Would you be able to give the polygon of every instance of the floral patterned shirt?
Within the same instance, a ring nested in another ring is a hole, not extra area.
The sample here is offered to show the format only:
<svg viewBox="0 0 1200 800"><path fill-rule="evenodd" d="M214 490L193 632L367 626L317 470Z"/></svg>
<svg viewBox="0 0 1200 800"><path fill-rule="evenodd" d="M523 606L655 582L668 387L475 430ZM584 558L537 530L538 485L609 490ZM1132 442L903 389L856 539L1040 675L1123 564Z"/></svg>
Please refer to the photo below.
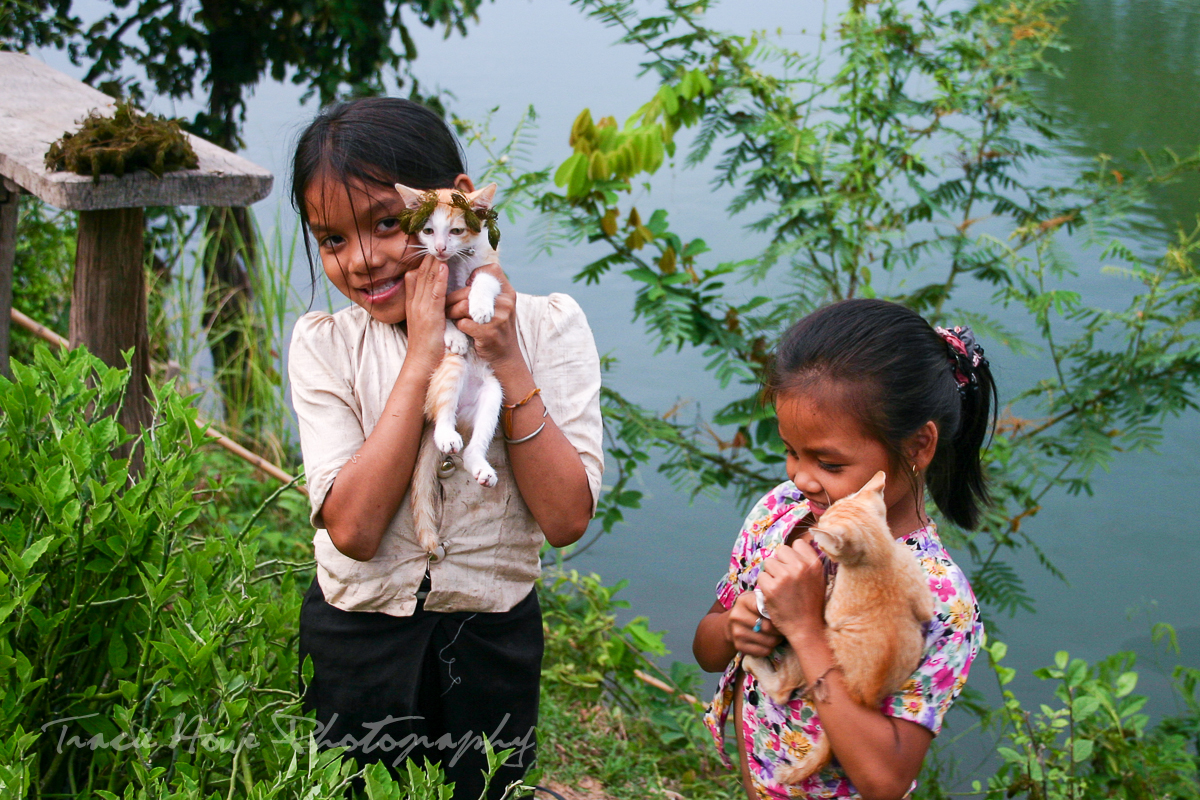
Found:
<svg viewBox="0 0 1200 800"><path fill-rule="evenodd" d="M934 616L925 628L925 650L917 670L900 690L880 701L882 714L915 722L937 734L948 709L965 684L971 663L978 651L982 630L978 606L963 572L951 560L932 523L902 539L914 552L935 597ZM739 652L727 667L703 721L712 733L723 763L733 766L724 752L724 730L736 691L743 691L743 732L751 779L761 799L783 800L787 798L855 798L860 796L836 760L801 783L786 785L773 781L775 768L805 755L824 733L812 702L795 694L784 707L777 705L759 689L754 675L743 671L740 687L733 684L743 656ZM717 585L717 597L725 608L730 608L741 593L753 590L763 561L768 558L809 511L804 495L788 480L765 495L749 513L733 549L729 571Z"/></svg>

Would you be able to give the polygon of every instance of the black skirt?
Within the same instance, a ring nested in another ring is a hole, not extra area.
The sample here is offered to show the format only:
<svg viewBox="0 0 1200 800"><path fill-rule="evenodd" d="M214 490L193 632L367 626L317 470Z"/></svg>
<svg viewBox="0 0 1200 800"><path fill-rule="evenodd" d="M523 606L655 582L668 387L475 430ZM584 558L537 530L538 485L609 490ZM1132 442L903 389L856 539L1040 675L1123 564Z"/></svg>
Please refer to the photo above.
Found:
<svg viewBox="0 0 1200 800"><path fill-rule="evenodd" d="M455 800L476 800L482 794L485 765L484 736L496 751L512 747L516 750L494 778L488 798L500 798L506 785L523 776L535 758L540 669L544 646L542 619L535 589L508 612L426 612L420 599L412 616L401 617L375 612L347 612L327 604L315 578L301 605L299 658L312 657L313 677L304 692L304 709L316 711L318 745L323 749L342 745L361 764L383 761L394 774L405 774L404 761L410 757L423 766L425 758L442 766L448 781L455 782Z"/></svg>

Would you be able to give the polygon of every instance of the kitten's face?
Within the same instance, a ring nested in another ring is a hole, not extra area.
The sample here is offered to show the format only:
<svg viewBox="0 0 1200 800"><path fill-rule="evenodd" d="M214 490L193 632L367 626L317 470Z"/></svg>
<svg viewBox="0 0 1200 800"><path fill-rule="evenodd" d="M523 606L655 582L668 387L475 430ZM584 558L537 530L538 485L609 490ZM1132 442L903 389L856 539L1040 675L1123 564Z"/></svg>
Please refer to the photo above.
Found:
<svg viewBox="0 0 1200 800"><path fill-rule="evenodd" d="M481 235L470 230L465 224L462 213L455 208L453 212L446 206L439 204L418 235L418 239L427 251L440 260L445 261L473 249L476 239Z"/></svg>
<svg viewBox="0 0 1200 800"><path fill-rule="evenodd" d="M486 231L473 231L466 223L463 210L453 205L452 201L455 190L442 189L436 191L438 203L425 221L417 237L420 244L429 254L442 261L448 261L456 256L473 254L476 248L487 246ZM497 187L494 183L479 190L464 195L469 206L477 212L485 212L491 209ZM420 208L426 194L399 184L395 187L410 210Z"/></svg>
<svg viewBox="0 0 1200 800"><path fill-rule="evenodd" d="M885 498L885 475L882 471L877 473L862 489L835 502L822 515L818 524L811 529L814 541L833 559L844 564L853 564L859 561L869 552L872 545L880 541L889 541L891 537L887 522L887 508Z"/></svg>
<svg viewBox="0 0 1200 800"><path fill-rule="evenodd" d="M866 433L841 393L826 386L824 391L788 392L777 397L776 406L780 435L786 446L788 476L808 500L819 527L824 527L824 516L835 502L853 494L866 485L876 473L883 472L886 477L884 495L887 521L893 535L904 535L920 527L921 520L908 476L894 474L890 454L883 444Z"/></svg>

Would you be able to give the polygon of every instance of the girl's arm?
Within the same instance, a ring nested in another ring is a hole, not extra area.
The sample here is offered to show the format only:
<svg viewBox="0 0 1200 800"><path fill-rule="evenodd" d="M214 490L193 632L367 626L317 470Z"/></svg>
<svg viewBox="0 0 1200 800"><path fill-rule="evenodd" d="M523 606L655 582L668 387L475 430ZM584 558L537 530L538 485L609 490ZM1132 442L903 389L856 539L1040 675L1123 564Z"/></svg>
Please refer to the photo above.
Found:
<svg viewBox="0 0 1200 800"><path fill-rule="evenodd" d="M321 513L333 544L344 555L363 562L373 557L387 527L397 512L410 483L424 424L423 408L430 378L439 363L444 350L445 308L447 269L445 264L427 256L419 267L404 273L408 340L406 356L378 423L361 447L341 469L326 496Z"/></svg>
<svg viewBox="0 0 1200 800"><path fill-rule="evenodd" d="M823 567L813 548L804 543L798 547L780 546L765 563L757 581L772 619L796 652L807 683L811 686L817 712L832 749L850 779L865 800L882 800L902 797L918 774L933 736L932 732L915 722L889 717L877 709L859 705L849 695L826 638L824 618L825 580Z"/></svg>
<svg viewBox="0 0 1200 800"><path fill-rule="evenodd" d="M767 657L783 638L768 619L763 619L759 633L755 633L752 629L759 617L755 597L752 592L745 592L738 596L731 608L727 610L718 599L697 626L693 644L693 653L699 666L707 672L722 672L738 652L761 657Z"/></svg>
<svg viewBox="0 0 1200 800"><path fill-rule="evenodd" d="M514 411L512 417L512 438L519 439L532 433L544 422L546 427L530 440L508 446L508 457L520 494L550 544L558 548L574 543L585 533L592 514L592 494L580 455L550 416L542 417L545 407L541 397L536 395ZM467 288L450 295L447 314L462 331L474 339L476 352L489 363L502 386L506 404L517 403L537 387L520 351L516 327L516 294L497 264L490 264L479 268L497 276L502 288L496 299L493 319L485 324L475 323L469 316Z"/></svg>

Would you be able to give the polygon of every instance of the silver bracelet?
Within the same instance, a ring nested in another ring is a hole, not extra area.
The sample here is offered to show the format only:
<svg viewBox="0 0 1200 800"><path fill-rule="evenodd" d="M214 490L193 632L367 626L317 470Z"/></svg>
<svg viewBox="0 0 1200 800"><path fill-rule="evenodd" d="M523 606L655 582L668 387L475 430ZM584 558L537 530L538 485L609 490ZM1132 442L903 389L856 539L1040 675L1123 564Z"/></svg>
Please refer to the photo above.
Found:
<svg viewBox="0 0 1200 800"><path fill-rule="evenodd" d="M517 439L511 439L506 436L502 437L507 444L519 444L530 440L538 435L545 427L547 423L543 422L536 430L524 437ZM548 409L544 408L543 417L544 419L548 414Z"/></svg>

